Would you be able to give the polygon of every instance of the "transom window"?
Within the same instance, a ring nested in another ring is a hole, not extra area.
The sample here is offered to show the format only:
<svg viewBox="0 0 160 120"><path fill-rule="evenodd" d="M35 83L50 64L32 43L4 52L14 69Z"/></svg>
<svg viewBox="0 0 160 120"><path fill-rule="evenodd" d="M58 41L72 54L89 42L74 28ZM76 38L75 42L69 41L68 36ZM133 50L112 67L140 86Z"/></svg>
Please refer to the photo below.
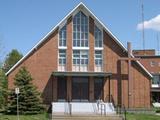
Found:
<svg viewBox="0 0 160 120"><path fill-rule="evenodd" d="M98 50L96 51L95 52L95 65L98 66L102 66L102 51Z"/></svg>
<svg viewBox="0 0 160 120"><path fill-rule="evenodd" d="M59 34L59 46L61 47L65 47L66 45L66 25L60 29Z"/></svg>
<svg viewBox="0 0 160 120"><path fill-rule="evenodd" d="M84 66L88 65L88 51L86 50L73 50L73 65L79 65L77 66L83 65L81 66L85 65Z"/></svg>
<svg viewBox="0 0 160 120"><path fill-rule="evenodd" d="M84 16L84 13L80 11L81 12L79 12L74 16L73 21L73 47L88 47L88 18L85 14Z"/></svg>
<svg viewBox="0 0 160 120"><path fill-rule="evenodd" d="M59 65L65 65L66 63L66 50L59 50Z"/></svg>
<svg viewBox="0 0 160 120"><path fill-rule="evenodd" d="M95 47L102 47L103 43L102 36L102 31L95 25L94 33L95 39Z"/></svg>

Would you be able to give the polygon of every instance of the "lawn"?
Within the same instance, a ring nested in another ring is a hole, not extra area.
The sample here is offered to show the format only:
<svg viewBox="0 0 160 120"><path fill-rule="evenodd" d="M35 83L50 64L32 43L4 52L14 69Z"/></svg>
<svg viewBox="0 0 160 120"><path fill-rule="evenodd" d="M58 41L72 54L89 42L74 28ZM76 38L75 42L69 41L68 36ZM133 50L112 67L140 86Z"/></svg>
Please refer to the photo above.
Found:
<svg viewBox="0 0 160 120"><path fill-rule="evenodd" d="M127 114L127 120L160 120L160 116L156 115L141 114ZM45 112L44 114L32 115L20 115L20 120L48 120L48 116ZM17 116L15 115L0 115L0 120L17 120Z"/></svg>
<svg viewBox="0 0 160 120"><path fill-rule="evenodd" d="M20 120L48 120L47 114L39 114L37 115L20 115ZM17 120L17 116L15 115L0 115L0 120Z"/></svg>
<svg viewBox="0 0 160 120"><path fill-rule="evenodd" d="M127 114L127 120L160 120L160 116L156 115L142 114Z"/></svg>

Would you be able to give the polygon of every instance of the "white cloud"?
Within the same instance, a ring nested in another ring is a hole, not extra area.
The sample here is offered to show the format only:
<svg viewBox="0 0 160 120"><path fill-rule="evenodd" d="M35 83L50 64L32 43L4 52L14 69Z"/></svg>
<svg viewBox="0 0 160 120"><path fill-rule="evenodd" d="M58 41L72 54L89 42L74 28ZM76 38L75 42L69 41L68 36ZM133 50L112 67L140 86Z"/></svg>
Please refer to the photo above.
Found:
<svg viewBox="0 0 160 120"><path fill-rule="evenodd" d="M160 31L160 15L157 15L157 16L147 21L144 21L144 29L150 29L158 31ZM141 23L140 22L137 26L137 27L138 30L142 30L143 28L143 24Z"/></svg>

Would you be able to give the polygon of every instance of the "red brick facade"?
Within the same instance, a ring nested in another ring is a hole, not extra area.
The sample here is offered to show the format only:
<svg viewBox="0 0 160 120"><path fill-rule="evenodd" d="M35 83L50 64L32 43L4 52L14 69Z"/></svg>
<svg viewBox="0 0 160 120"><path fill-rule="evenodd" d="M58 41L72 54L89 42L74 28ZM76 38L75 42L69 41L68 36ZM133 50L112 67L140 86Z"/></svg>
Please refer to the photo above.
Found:
<svg viewBox="0 0 160 120"><path fill-rule="evenodd" d="M120 62L119 59L121 57L127 57L127 53L120 46L104 29L103 32L103 42L104 40L103 48L104 46L103 53L103 68L104 72L112 72L111 81L111 85L110 90L116 104L121 101L127 108L128 105L132 108L150 108L150 76L135 62L132 63L131 72L133 77L131 80L132 85L131 87L131 91L128 102L128 75L127 62L124 61ZM13 84L15 75L21 66L26 66L29 71L34 79L33 82L38 88L39 91L42 92L42 96L44 100L44 102L49 104L53 101L56 101L57 97L57 78L51 75L53 71L57 71L58 63L58 28L42 43L27 57L14 69L8 74L8 78L9 88L14 88ZM94 71L94 19L90 15L89 20L89 48L90 46L89 53L89 71ZM72 16L67 21L67 71L72 71ZM90 77L89 80L90 85L89 90L89 100L92 101L94 100L94 92L93 94L94 86L93 77ZM67 77L67 94L71 100L71 91L72 87L71 82L71 77ZM108 87L109 82L107 78L104 84L104 101L107 96L109 90Z"/></svg>
<svg viewBox="0 0 160 120"><path fill-rule="evenodd" d="M144 52L141 51L144 51L144 50L134 50L133 54L134 54L135 57L140 58L140 61L153 76L152 82L151 97L152 95L151 100L153 102L159 102L160 100L160 84L159 86L160 80L160 56L158 55L156 55L155 50L149 50L151 49L147 50L149 49L146 50L145 49L145 54L143 54ZM141 54L139 54L140 52Z"/></svg>

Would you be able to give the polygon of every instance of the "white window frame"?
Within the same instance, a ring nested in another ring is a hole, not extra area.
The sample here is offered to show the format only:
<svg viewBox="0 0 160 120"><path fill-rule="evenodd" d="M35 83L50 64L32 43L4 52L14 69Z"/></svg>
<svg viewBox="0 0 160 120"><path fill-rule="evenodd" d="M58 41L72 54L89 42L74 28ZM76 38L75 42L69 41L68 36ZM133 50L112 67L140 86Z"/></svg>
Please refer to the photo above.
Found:
<svg viewBox="0 0 160 120"><path fill-rule="evenodd" d="M59 49L58 54L58 71L66 71L66 64L67 60L66 53L66 49ZM65 51L64 56L65 54L65 57L61 57L60 55L60 53L61 55L60 50L64 50ZM60 63L60 58L62 61L61 65ZM65 64L63 63L64 61L65 59Z"/></svg>
<svg viewBox="0 0 160 120"><path fill-rule="evenodd" d="M66 50L64 49L59 49L58 60L58 65L67 65L66 64ZM61 57L60 54L62 54L62 53L60 53L61 50L65 51L65 53L63 53L65 56L65 57ZM62 61L65 60L65 64L61 63L63 64L60 64L59 60L61 59Z"/></svg>
<svg viewBox="0 0 160 120"><path fill-rule="evenodd" d="M155 61L151 61L150 64L151 68L152 67L156 66L156 62Z"/></svg>
<svg viewBox="0 0 160 120"><path fill-rule="evenodd" d="M101 50L95 50L94 57L95 66L102 66L103 64L103 51ZM96 58L96 54L97 56L96 52L99 51L101 52L101 58ZM96 60L98 60L99 62L97 63L100 63L100 60L101 60L101 64L100 64L96 64Z"/></svg>
<svg viewBox="0 0 160 120"><path fill-rule="evenodd" d="M103 32L102 28L97 25L97 23L95 23L94 26L94 39L95 49L98 50L103 50ZM96 41L98 41L99 43L100 40L96 40L95 35L96 30L95 32L96 27L101 33L101 43L102 41L101 47L98 43L98 46L96 46Z"/></svg>
<svg viewBox="0 0 160 120"><path fill-rule="evenodd" d="M152 85L160 85L160 74L153 74L153 76ZM159 79L157 81L156 79L156 83L154 79L156 77Z"/></svg>
<svg viewBox="0 0 160 120"><path fill-rule="evenodd" d="M61 49L67 49L67 25L65 24L59 28L58 37L58 48ZM66 34L65 32L66 36L66 38L63 38L64 36L61 38L60 39L60 34L61 30L65 27L66 27L65 30ZM60 45L60 41L62 41L62 45ZM65 40L65 44L64 46L64 42ZM62 39L64 40L61 40Z"/></svg>
<svg viewBox="0 0 160 120"><path fill-rule="evenodd" d="M80 46L74 46L74 25L72 20L72 47L73 49L83 49L84 48L84 49L89 49L89 16L85 14L83 11L79 11L77 12L73 15L73 21L75 16L76 16L79 12L82 12L87 18L88 23L87 23L88 26L87 27L88 27L87 35L88 34L87 36L87 41L88 43L87 44L88 44L88 46L81 46L81 41L83 40L81 39L81 18L80 18ZM77 36L77 33L76 33L76 36ZM80 17L81 17L81 16ZM77 38L77 37L76 38ZM84 39L83 39L84 40ZM85 44L85 43L84 44Z"/></svg>
<svg viewBox="0 0 160 120"><path fill-rule="evenodd" d="M102 72L103 70L103 50L95 50L94 53L94 71L97 72ZM96 54L97 51L100 51L102 53L100 54ZM98 55L102 56L100 57L95 57ZM98 59L98 64L96 64L96 62ZM99 64L100 62L101 60L101 64Z"/></svg>
<svg viewBox="0 0 160 120"><path fill-rule="evenodd" d="M83 71L83 67L86 67L88 72L89 59L89 55L88 55L89 51L87 50L73 50L72 57L72 68L74 67L78 67L78 71ZM75 56L74 51L78 51L79 53L79 58L78 57L76 58L74 56L74 54ZM79 65L78 63L77 65L78 62L76 62L76 63L75 65L74 62L75 59L80 59L79 60ZM86 61L87 59L87 64L82 64L82 63L83 59L85 63ZM86 55L88 56L86 58L85 58L81 56ZM83 52L86 52L84 55ZM74 69L71 70L75 71L74 70Z"/></svg>

